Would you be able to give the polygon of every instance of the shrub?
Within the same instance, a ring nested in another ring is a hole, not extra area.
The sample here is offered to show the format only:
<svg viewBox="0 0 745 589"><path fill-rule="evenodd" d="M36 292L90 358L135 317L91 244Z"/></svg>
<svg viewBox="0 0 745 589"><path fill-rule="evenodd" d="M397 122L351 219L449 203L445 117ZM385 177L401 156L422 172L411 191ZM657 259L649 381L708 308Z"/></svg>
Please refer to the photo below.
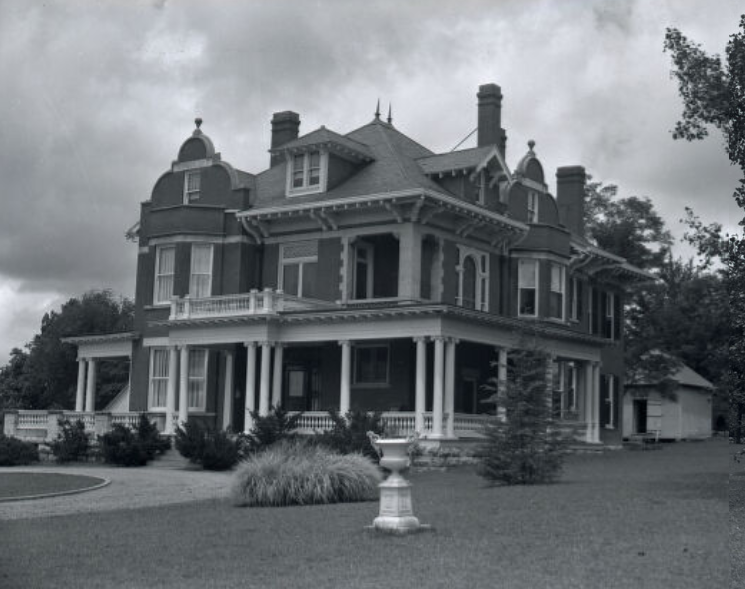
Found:
<svg viewBox="0 0 745 589"><path fill-rule="evenodd" d="M104 460L109 463L127 466L142 466L159 454L170 448L170 440L166 437L160 435L155 425L148 419L147 415L142 414L135 429L131 430L126 426L119 424L115 424L111 431L99 437Z"/></svg>
<svg viewBox="0 0 745 589"><path fill-rule="evenodd" d="M235 506L277 506L319 504L370 500L377 498L377 486L382 478L380 471L371 461L360 454L342 455L326 447L297 440L286 440L253 455L240 464L234 476L231 493Z"/></svg>
<svg viewBox="0 0 745 589"><path fill-rule="evenodd" d="M99 437L101 448L105 461L109 463L125 466L144 466L152 456L149 456L145 446L135 433L127 427L121 424L114 424L111 431Z"/></svg>
<svg viewBox="0 0 745 589"><path fill-rule="evenodd" d="M0 466L12 466L25 465L39 460L38 448L35 444L12 437L7 436L0 432Z"/></svg>
<svg viewBox="0 0 745 589"><path fill-rule="evenodd" d="M255 412L250 412L253 420L253 426L249 433L239 436L242 452L244 456L268 447L280 441L294 437L296 428L303 413L298 413L291 416L282 407L272 407L268 415L262 416Z"/></svg>
<svg viewBox="0 0 745 589"><path fill-rule="evenodd" d="M480 475L491 481L510 485L543 483L555 480L561 472L564 455L564 441L562 432L553 423L551 408L547 401L546 367L550 359L546 353L533 345L526 349L518 350L510 354L505 391L501 393L497 390L496 376L484 387L495 392L493 399L505 416L505 420L495 417L484 429L486 440L480 449L481 456L478 471Z"/></svg>
<svg viewBox="0 0 745 589"><path fill-rule="evenodd" d="M367 435L368 430L382 435L384 428L380 413L370 413L358 411L349 411L344 418L333 410L329 410L329 415L334 424L332 429L317 435L318 441L341 454L360 453L376 463L379 461L379 455L372 446Z"/></svg>
<svg viewBox="0 0 745 589"><path fill-rule="evenodd" d="M188 422L182 427L177 428L175 445L177 450L192 463L201 465L206 470L228 470L236 464L239 458L239 443L237 439L232 439L226 432L210 430L196 422Z"/></svg>
<svg viewBox="0 0 745 589"><path fill-rule="evenodd" d="M59 426L59 432L56 440L50 443L51 450L58 462L67 462L85 459L88 455L90 447L90 439L86 432L84 423L79 419L73 422L67 419L60 418L58 422Z"/></svg>

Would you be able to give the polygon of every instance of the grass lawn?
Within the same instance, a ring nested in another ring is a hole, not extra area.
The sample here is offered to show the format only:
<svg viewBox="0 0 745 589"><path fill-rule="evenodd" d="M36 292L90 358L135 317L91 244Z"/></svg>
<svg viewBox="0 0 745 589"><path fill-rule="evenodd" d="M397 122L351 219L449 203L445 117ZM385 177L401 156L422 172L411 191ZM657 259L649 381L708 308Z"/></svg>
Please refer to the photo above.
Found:
<svg viewBox="0 0 745 589"><path fill-rule="evenodd" d="M377 502L367 503L280 508L236 508L226 501L211 501L126 511L0 522L0 588L76 586L82 582L91 587L181 587L376 588L385 587L458 588L570 588L699 589L727 587L729 576L728 547L728 452L725 440L669 445L656 452L618 452L570 457L560 484L525 487L489 487L469 468L412 473L414 510L422 522L434 525L434 531L397 538L363 530L377 514Z"/></svg>
<svg viewBox="0 0 745 589"><path fill-rule="evenodd" d="M101 484L103 479L93 477L67 474L49 473L4 472L0 478L0 500L53 493L59 493L89 488Z"/></svg>
<svg viewBox="0 0 745 589"><path fill-rule="evenodd" d="M732 588L745 587L745 461L741 456L739 462L732 461L729 483L730 533L731 583ZM731 446L732 454L743 450L743 446Z"/></svg>

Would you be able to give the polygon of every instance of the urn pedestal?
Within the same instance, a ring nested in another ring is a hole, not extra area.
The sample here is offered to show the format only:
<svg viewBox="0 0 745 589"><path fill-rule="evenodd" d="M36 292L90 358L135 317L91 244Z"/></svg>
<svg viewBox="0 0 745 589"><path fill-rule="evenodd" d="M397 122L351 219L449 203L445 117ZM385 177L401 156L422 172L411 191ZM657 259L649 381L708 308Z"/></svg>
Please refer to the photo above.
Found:
<svg viewBox="0 0 745 589"><path fill-rule="evenodd" d="M392 472L384 482L379 484L380 494L380 507L379 514L373 522L373 528L383 531L398 533L406 533L416 531L420 528L420 523L413 513L411 497L411 484L399 473L410 465L409 450L416 441L416 437L384 439L372 432L368 432L371 443L380 456L380 465Z"/></svg>

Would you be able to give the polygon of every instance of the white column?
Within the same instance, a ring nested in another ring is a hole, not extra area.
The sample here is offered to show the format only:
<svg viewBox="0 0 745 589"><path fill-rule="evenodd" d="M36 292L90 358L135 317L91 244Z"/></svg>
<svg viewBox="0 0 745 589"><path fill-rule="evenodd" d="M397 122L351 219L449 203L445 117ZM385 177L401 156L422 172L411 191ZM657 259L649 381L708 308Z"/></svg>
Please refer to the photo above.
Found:
<svg viewBox="0 0 745 589"><path fill-rule="evenodd" d="M272 346L270 342L266 341L261 343L262 352L261 353L260 394L259 415L264 416L269 413L270 395L271 357Z"/></svg>
<svg viewBox="0 0 745 589"><path fill-rule="evenodd" d="M445 356L445 389L444 410L447 416L445 432L447 437L455 437L454 430L454 404L455 382L455 374L456 344L459 342L455 339L451 338L446 341Z"/></svg>
<svg viewBox="0 0 745 589"><path fill-rule="evenodd" d="M434 360L433 383L433 403L432 418L433 422L431 438L443 438L443 382L444 360L444 337L438 336L433 338L434 344Z"/></svg>
<svg viewBox="0 0 745 589"><path fill-rule="evenodd" d="M173 346L169 348L169 366L167 387L166 408L166 421L164 429L164 434L174 434L173 418L176 412L176 398L178 379L178 352L177 347Z"/></svg>
<svg viewBox="0 0 745 589"><path fill-rule="evenodd" d="M594 413L592 405L593 397L592 386L593 388L593 372L592 365L589 361L584 364L583 384L584 398L583 406L584 410L584 417L586 426L585 437L585 441L589 443L593 441L593 433L592 420Z"/></svg>
<svg viewBox="0 0 745 589"><path fill-rule="evenodd" d="M416 343L416 377L415 400L415 433L424 434L424 416L426 401L426 339L423 337L417 337L413 339Z"/></svg>
<svg viewBox="0 0 745 589"><path fill-rule="evenodd" d="M179 396L178 419L179 424L182 425L188 421L188 378L189 356L189 346L184 345L180 349L180 363L179 370L180 375L179 382Z"/></svg>
<svg viewBox="0 0 745 589"><path fill-rule="evenodd" d="M86 372L86 360L83 358L78 358L78 365L77 388L76 394L75 409L76 412L81 412L84 410L85 394L85 390L86 382L85 384Z"/></svg>
<svg viewBox="0 0 745 589"><path fill-rule="evenodd" d="M225 373L223 399L223 412L222 425L225 430L232 428L233 404L234 372L234 355L232 351L225 352Z"/></svg>
<svg viewBox="0 0 745 589"><path fill-rule="evenodd" d="M95 412L95 407L96 378L97 376L96 367L96 360L91 357L88 361L88 369L86 393L85 408L85 412Z"/></svg>
<svg viewBox="0 0 745 589"><path fill-rule="evenodd" d="M498 353L497 380L497 395L502 401L506 398L508 385L507 378L507 371L508 355L506 349L500 349ZM504 406L497 405L497 416L502 421L506 421L506 410Z"/></svg>
<svg viewBox="0 0 745 589"><path fill-rule="evenodd" d="M595 443L600 443L600 432L599 428L600 424L600 365L597 361L592 364L593 376L593 413L592 417L593 425L593 437L592 441Z"/></svg>
<svg viewBox="0 0 745 589"><path fill-rule="evenodd" d="M255 399L256 355L257 347L256 342L247 342L245 345L247 349L246 380L244 419L244 432L247 433L252 429L253 421L251 414L255 409Z"/></svg>
<svg viewBox="0 0 745 589"><path fill-rule="evenodd" d="M351 397L351 342L348 340L342 340L338 342L341 348L341 365L340 388L339 414L344 417L350 409Z"/></svg>
<svg viewBox="0 0 745 589"><path fill-rule="evenodd" d="M273 376L272 391L272 405L276 407L281 406L282 398L283 374L283 351L284 345L281 343L276 343L274 350Z"/></svg>

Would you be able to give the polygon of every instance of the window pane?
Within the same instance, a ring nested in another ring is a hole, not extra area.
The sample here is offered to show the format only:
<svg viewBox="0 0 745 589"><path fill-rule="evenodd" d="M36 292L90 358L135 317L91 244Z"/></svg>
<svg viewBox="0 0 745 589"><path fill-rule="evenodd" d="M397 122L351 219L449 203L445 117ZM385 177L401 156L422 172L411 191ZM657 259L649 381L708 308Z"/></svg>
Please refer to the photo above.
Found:
<svg viewBox="0 0 745 589"><path fill-rule="evenodd" d="M302 270L302 283L301 296L306 297L316 297L316 285L317 263L304 263Z"/></svg>
<svg viewBox="0 0 745 589"><path fill-rule="evenodd" d="M300 294L299 289L299 272L300 264L283 264L283 291L288 294L297 296Z"/></svg>
<svg viewBox="0 0 745 589"><path fill-rule="evenodd" d="M388 363L388 346L374 346L372 347L359 347L355 348L355 376L354 380L356 383L371 384L382 384L387 383Z"/></svg>
<svg viewBox="0 0 745 589"><path fill-rule="evenodd" d="M304 186L304 155L296 155L293 159L293 187L296 188Z"/></svg>
<svg viewBox="0 0 745 589"><path fill-rule="evenodd" d="M521 288L519 292L519 297L520 301L519 306L519 315L536 315L535 296L535 289L525 289Z"/></svg>
<svg viewBox="0 0 745 589"><path fill-rule="evenodd" d="M536 285L536 261L532 260L520 260L519 265L519 284L521 288L534 288Z"/></svg>
<svg viewBox="0 0 745 589"><path fill-rule="evenodd" d="M320 181L320 152L312 152L309 157L310 161L309 168L309 185L318 185Z"/></svg>
<svg viewBox="0 0 745 589"><path fill-rule="evenodd" d="M563 293L551 292L549 299L549 316L553 318L562 319L563 315L562 308L563 310Z"/></svg>
<svg viewBox="0 0 745 589"><path fill-rule="evenodd" d="M189 377L202 378L206 375L206 357L207 351L203 349L193 349L189 351L189 360L188 373Z"/></svg>
<svg viewBox="0 0 745 589"><path fill-rule="evenodd" d="M471 256L467 256L463 263L463 284L462 303L464 307L475 309L476 301L476 287L477 271L475 262Z"/></svg>
<svg viewBox="0 0 745 589"><path fill-rule="evenodd" d="M551 290L557 292L563 292L564 289L563 284L563 269L560 265L552 264L551 267Z"/></svg>
<svg viewBox="0 0 745 589"><path fill-rule="evenodd" d="M192 245L192 253L191 268L192 272L209 273L211 269L212 249L212 245Z"/></svg>

